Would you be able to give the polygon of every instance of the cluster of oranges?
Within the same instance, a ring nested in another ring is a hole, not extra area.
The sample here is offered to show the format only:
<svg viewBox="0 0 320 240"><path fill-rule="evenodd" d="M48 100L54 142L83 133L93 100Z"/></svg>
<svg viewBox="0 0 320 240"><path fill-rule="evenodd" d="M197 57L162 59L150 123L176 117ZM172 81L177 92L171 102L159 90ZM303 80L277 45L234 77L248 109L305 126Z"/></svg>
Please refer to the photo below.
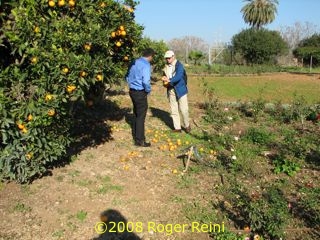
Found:
<svg viewBox="0 0 320 240"><path fill-rule="evenodd" d="M129 169L129 165L127 164L125 164L134 158L138 157L140 155L139 152L135 151L131 151L126 155L128 156L121 156L120 158L120 162L124 163L123 168L123 170L128 171Z"/></svg>
<svg viewBox="0 0 320 240"><path fill-rule="evenodd" d="M128 12L133 13L134 11L134 9L132 7L124 5L124 7Z"/></svg>
<svg viewBox="0 0 320 240"><path fill-rule="evenodd" d="M192 143L188 140L175 139L171 139L164 131L154 130L149 130L151 129L147 130L147 133L152 135L151 142L155 144L159 143L158 149L161 151L169 151L171 157L174 157L174 151L183 146L186 147L190 146ZM209 148L205 148L204 146L200 146L198 149L201 155L202 154L206 154L209 158L210 159L216 159L217 153L218 152L214 150Z"/></svg>
<svg viewBox="0 0 320 240"><path fill-rule="evenodd" d="M64 7L66 5L66 1L64 0L58 0L57 4L58 4L59 7ZM69 0L68 3L69 7L71 8L75 7L76 3L75 0ZM56 5L56 1L54 0L49 0L48 3L49 6L51 7L55 7Z"/></svg>
<svg viewBox="0 0 320 240"><path fill-rule="evenodd" d="M111 37L113 38L117 38L119 39L115 42L115 46L120 47L121 47L123 43L122 38L124 38L127 34L127 33L124 26L122 25L120 25L118 29L116 30L118 31L115 31L111 32Z"/></svg>

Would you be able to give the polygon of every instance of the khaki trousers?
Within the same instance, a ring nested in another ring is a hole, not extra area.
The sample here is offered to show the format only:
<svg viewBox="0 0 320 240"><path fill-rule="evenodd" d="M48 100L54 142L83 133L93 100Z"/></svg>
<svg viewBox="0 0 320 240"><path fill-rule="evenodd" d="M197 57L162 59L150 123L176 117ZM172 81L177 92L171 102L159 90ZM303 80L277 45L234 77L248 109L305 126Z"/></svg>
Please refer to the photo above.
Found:
<svg viewBox="0 0 320 240"><path fill-rule="evenodd" d="M181 113L184 127L186 128L190 126L189 119L188 101L187 94L183 96L179 99L177 101L177 98L174 89L170 89L168 92L168 97L170 105L171 111L171 116L173 121L174 129L181 129L181 123L179 110Z"/></svg>

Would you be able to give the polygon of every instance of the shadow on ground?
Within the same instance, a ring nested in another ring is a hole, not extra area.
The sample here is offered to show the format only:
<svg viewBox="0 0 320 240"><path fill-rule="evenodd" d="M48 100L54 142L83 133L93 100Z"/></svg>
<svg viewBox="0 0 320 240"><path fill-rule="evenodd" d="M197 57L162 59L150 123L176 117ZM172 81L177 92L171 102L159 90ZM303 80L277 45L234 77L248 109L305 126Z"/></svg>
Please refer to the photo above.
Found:
<svg viewBox="0 0 320 240"><path fill-rule="evenodd" d="M128 224L128 222L126 218L118 211L113 209L110 209L105 211L100 214L100 220L101 222L95 226L95 229L97 233L102 233L97 237L92 239L95 240L142 240L136 234L132 232L135 229L131 229L131 224Z"/></svg>
<svg viewBox="0 0 320 240"><path fill-rule="evenodd" d="M116 103L108 99L107 99L99 103L91 106L87 106L82 100L74 104L73 109L73 120L71 132L71 137L76 140L72 143L67 151L67 157L58 161L49 164L46 169L50 170L44 176L51 175L51 170L58 167L63 167L68 164L72 161L72 157L78 154L85 149L91 147L95 147L109 141L113 140L111 133L111 127L106 121L120 121L128 115L131 109L129 108L122 108Z"/></svg>
<svg viewBox="0 0 320 240"><path fill-rule="evenodd" d="M150 109L153 116L153 117L157 118L167 125L169 128L173 129L173 125L172 120L170 115L171 114L163 110L157 108L151 107Z"/></svg>

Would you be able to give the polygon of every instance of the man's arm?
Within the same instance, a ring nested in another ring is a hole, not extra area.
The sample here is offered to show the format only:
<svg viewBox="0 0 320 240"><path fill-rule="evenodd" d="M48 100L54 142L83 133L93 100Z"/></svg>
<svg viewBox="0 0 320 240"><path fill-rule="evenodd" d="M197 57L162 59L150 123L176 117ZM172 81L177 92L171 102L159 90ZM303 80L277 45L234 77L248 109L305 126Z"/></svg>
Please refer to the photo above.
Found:
<svg viewBox="0 0 320 240"><path fill-rule="evenodd" d="M178 64L176 69L175 70L175 76L170 79L170 85L173 86L178 82L184 77L184 69L182 65L183 64Z"/></svg>
<svg viewBox="0 0 320 240"><path fill-rule="evenodd" d="M143 69L142 74L142 78L143 76L142 82L145 92L149 93L151 90L150 80L151 78L151 67L149 66L145 66Z"/></svg>

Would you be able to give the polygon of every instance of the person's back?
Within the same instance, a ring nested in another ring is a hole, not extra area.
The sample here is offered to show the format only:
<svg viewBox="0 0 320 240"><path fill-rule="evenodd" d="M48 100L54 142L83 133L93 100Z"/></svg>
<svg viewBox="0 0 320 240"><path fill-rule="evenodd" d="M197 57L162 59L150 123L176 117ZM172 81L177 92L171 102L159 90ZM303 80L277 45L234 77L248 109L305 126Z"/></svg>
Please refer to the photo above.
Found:
<svg viewBox="0 0 320 240"><path fill-rule="evenodd" d="M130 66L127 73L126 77L129 87L129 94L133 104L133 111L135 116L134 133L134 137L135 145L138 146L148 147L152 144L145 142L145 120L148 107L147 95L150 93L151 89L150 79L151 77L151 67L150 63L152 60L155 53L153 49L146 49L144 52L142 57L135 60Z"/></svg>

